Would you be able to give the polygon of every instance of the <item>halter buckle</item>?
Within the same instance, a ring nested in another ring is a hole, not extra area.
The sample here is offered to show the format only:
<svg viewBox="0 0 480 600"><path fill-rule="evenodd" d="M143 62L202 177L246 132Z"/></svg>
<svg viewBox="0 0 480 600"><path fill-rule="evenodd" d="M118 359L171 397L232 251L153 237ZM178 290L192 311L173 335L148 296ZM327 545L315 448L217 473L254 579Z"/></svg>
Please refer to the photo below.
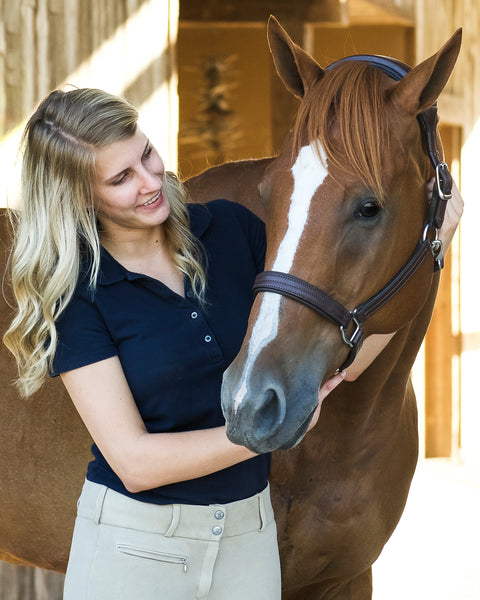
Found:
<svg viewBox="0 0 480 600"><path fill-rule="evenodd" d="M435 170L436 183L439 196L441 200L447 200L451 199L452 195L452 186L451 177L447 165L444 161L436 165Z"/></svg>

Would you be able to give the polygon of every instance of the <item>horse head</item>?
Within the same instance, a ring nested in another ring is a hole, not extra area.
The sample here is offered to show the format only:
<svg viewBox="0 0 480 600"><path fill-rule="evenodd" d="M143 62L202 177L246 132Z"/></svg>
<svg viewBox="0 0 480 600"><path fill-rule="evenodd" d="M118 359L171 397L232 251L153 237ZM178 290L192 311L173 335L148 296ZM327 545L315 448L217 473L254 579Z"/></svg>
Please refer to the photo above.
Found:
<svg viewBox="0 0 480 600"><path fill-rule="evenodd" d="M433 105L448 80L460 48L461 34L458 30L437 53L399 77L392 77L365 57L342 60L325 70L293 41L273 17L268 26L269 43L276 69L288 89L301 100L295 125L278 157L268 166L259 190L268 208L266 270L286 275L320 292L351 315L354 309L377 295L401 271L421 239L428 212L425 185L433 173L417 118ZM259 452L292 447L302 439L318 403L318 391L322 382L346 362L355 332L340 331L338 323L294 298L260 287L250 317L247 334L239 354L223 376L222 401L229 439ZM435 257L427 251L404 283L361 323L361 336L398 331L415 317L424 304L432 284Z"/></svg>

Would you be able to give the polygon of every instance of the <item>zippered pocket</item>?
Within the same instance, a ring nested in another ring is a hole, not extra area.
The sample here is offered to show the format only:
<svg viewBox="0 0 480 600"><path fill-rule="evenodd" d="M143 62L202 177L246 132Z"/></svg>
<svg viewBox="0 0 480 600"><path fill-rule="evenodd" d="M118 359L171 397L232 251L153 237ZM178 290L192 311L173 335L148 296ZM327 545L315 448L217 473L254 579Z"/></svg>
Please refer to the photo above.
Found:
<svg viewBox="0 0 480 600"><path fill-rule="evenodd" d="M169 563L182 565L185 573L187 572L188 568L187 559L186 557L157 551L152 549L142 548L126 544L117 544L117 550L123 554Z"/></svg>

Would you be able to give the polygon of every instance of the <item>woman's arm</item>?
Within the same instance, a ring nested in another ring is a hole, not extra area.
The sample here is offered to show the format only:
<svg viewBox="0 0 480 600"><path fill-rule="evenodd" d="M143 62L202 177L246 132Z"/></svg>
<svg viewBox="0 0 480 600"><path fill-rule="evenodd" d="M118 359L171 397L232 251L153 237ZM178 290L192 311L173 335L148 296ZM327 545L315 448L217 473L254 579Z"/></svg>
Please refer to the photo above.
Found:
<svg viewBox="0 0 480 600"><path fill-rule="evenodd" d="M244 447L231 443L226 436L225 427L187 432L169 433L148 433L135 403L117 356L61 374L61 378L80 416L106 460L125 486L131 492L138 492L176 482L197 478L231 466L256 455Z"/></svg>

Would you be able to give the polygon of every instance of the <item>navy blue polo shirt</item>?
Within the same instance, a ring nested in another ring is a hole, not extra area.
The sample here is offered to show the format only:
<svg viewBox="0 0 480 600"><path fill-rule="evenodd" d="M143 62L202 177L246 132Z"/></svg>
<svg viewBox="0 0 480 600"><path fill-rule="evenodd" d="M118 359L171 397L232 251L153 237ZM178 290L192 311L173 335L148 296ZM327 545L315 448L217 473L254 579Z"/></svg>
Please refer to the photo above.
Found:
<svg viewBox="0 0 480 600"><path fill-rule="evenodd" d="M95 291L88 290L88 273L81 274L75 294L57 323L58 345L54 361L52 376L118 355L139 411L149 432L176 432L212 428L225 424L220 404L220 392L223 373L238 352L245 334L252 301L252 287L255 277L263 268L266 242L264 224L244 207L224 200L216 200L205 205L188 205L192 232L201 241L207 257L207 306L203 309L197 304L185 279L185 299L154 278L127 270L102 248L100 273ZM176 503L199 504L227 503L248 497L265 489L270 466L270 455L258 456L218 472L193 480L173 484L135 494L128 492L105 460L95 444L92 448L94 459L88 466L87 478L136 499L159 504Z"/></svg>

